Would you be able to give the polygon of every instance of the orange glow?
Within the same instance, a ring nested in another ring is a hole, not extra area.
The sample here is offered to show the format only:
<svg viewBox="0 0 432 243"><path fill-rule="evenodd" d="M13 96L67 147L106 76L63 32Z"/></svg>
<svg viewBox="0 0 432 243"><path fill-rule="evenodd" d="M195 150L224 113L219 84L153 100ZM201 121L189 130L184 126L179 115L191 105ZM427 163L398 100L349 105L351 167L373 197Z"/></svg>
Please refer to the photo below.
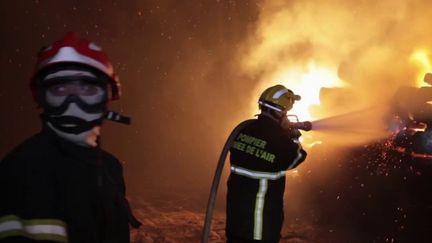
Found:
<svg viewBox="0 0 432 243"><path fill-rule="evenodd" d="M379 3L339 1L312 2L308 1L264 1L260 6L260 11L254 34L239 51L240 55L240 67L254 86L252 91L248 92L251 110L258 111L257 100L263 90L275 84L282 84L302 97L288 114L297 115L300 121L311 120L317 126L309 132L302 132L302 142L305 148L312 148L320 143L344 146L364 144L387 136L386 127L394 96L401 86L411 86L419 73L418 82L424 86L423 78L425 73L432 71L432 66L430 42L426 37L430 36L427 19L429 11L423 15L416 14L420 19L415 26L410 21L414 12L428 9L423 7L413 10L416 5L406 1L380 1ZM411 49L417 47L424 47L424 49Z"/></svg>
<svg viewBox="0 0 432 243"><path fill-rule="evenodd" d="M316 65L314 62L310 62L305 68L292 68L282 71L280 77L270 83L280 83L293 90L293 91L301 96L301 100L297 102L289 113L297 115L300 121L311 120L317 119L316 117L312 117L309 111L309 107L312 105L319 104L319 92L322 87L338 87L343 85L343 83L337 76L337 72L335 67L329 67Z"/></svg>
<svg viewBox="0 0 432 243"><path fill-rule="evenodd" d="M290 89L295 93L301 95L301 100L296 102L292 110L289 111L289 114L293 114L298 116L299 121L313 120L319 117L313 117L309 111L309 107L312 105L318 105L320 102L319 95L321 87L339 87L344 86L344 82L337 77L337 68L333 66L324 64L320 65L311 60L305 67L291 66L287 68L282 68L274 73L268 82L263 82L256 92L259 93L266 88L276 84L281 84Z"/></svg>
<svg viewBox="0 0 432 243"><path fill-rule="evenodd" d="M418 74L416 80L416 87L419 87L428 86L428 84L424 82L423 78L425 74L432 71L432 66L431 62L429 58L429 51L425 49L417 49L412 53L409 60L418 65L419 69Z"/></svg>
<svg viewBox="0 0 432 243"><path fill-rule="evenodd" d="M287 174L286 175L291 178L298 178L300 175L297 169L295 169L287 171Z"/></svg>

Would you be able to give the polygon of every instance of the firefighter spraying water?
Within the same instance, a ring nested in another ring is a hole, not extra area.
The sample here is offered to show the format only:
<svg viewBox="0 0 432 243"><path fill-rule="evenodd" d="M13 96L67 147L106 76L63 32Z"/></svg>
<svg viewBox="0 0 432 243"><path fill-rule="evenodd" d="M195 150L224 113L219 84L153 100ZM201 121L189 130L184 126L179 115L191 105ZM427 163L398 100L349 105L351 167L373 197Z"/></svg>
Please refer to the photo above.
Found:
<svg viewBox="0 0 432 243"><path fill-rule="evenodd" d="M306 154L301 147L299 140L301 134L299 130L307 131L311 130L347 141L345 137L355 137L357 142L368 141L388 136L383 119L388 109L381 104L364 109L347 112L311 121L300 122L296 115L287 115L287 111L291 109L295 101L300 100L300 96L296 95L290 90L281 85L276 85L265 90L258 101L261 112L257 119L246 120L238 125L232 132L227 140L219 158L211 189L206 215L205 223L201 242L208 242L212 215L218 187L225 160L230 150L231 154L231 174L228 181L227 216L226 234L229 242L242 242L250 240L267 240L277 242L280 236L280 228L283 220L281 215L284 186L285 171L294 168L305 159ZM347 144L356 144L350 140ZM269 205L273 205L272 209L268 209ZM270 224L267 220L271 220Z"/></svg>
<svg viewBox="0 0 432 243"><path fill-rule="evenodd" d="M239 124L230 135L221 153L213 181L208 204L204 228L201 242L207 243L211 224L211 219L221 174L228 151L230 151L231 173L228 180L226 238L230 243L255 241L278 242L283 221L283 197L285 186L285 174L287 170L294 169L305 160L306 154L299 141L301 134L299 130L309 131L313 125L309 122L290 121L286 113L293 107L295 101L300 101L300 96L295 94L290 90L281 85L275 85L265 90L258 101L261 112L256 119L247 120Z"/></svg>

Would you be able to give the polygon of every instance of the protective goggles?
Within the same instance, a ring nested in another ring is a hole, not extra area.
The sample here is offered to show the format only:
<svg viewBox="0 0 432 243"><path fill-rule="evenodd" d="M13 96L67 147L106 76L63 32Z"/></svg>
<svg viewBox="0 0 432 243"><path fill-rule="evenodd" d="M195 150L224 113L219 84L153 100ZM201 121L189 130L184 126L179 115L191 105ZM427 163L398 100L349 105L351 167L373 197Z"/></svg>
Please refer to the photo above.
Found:
<svg viewBox="0 0 432 243"><path fill-rule="evenodd" d="M58 110L65 110L70 103L74 102L84 110L88 112L97 112L104 106L108 100L108 84L99 80L99 79L91 77L78 77L74 76L72 77L60 77L44 80L41 89L42 92L41 96L43 105L47 108L52 108Z"/></svg>
<svg viewBox="0 0 432 243"><path fill-rule="evenodd" d="M80 98L86 103L90 105L97 104L107 99L107 84L99 81L98 79L90 77L61 77L48 80L45 80L43 85L46 95L47 102L53 106L57 106L61 105L66 98L70 96L75 96Z"/></svg>

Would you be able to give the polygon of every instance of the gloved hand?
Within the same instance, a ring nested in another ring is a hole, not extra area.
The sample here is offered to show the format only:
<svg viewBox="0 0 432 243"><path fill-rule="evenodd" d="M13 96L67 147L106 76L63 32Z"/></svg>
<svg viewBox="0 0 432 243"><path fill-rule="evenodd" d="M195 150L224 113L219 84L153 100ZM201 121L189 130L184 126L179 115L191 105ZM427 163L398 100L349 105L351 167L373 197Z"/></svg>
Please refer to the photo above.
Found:
<svg viewBox="0 0 432 243"><path fill-rule="evenodd" d="M281 121L281 126L284 130L287 135L293 139L299 139L299 138L301 135L300 131L293 125L296 124L290 121L286 118Z"/></svg>
<svg viewBox="0 0 432 243"><path fill-rule="evenodd" d="M293 139L298 140L301 135L302 135L300 131L298 129L292 128L287 128L289 129L285 129L287 135Z"/></svg>

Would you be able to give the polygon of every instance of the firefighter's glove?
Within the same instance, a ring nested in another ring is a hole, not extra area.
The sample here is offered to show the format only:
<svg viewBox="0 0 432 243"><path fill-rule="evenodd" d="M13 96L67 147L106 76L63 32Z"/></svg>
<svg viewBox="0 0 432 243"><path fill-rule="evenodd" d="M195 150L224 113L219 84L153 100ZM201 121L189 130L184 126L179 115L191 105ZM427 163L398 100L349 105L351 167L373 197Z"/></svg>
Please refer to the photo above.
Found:
<svg viewBox="0 0 432 243"><path fill-rule="evenodd" d="M288 128L290 129L286 129L286 134L291 138L294 140L298 140L301 135L301 133L298 129L292 128Z"/></svg>

